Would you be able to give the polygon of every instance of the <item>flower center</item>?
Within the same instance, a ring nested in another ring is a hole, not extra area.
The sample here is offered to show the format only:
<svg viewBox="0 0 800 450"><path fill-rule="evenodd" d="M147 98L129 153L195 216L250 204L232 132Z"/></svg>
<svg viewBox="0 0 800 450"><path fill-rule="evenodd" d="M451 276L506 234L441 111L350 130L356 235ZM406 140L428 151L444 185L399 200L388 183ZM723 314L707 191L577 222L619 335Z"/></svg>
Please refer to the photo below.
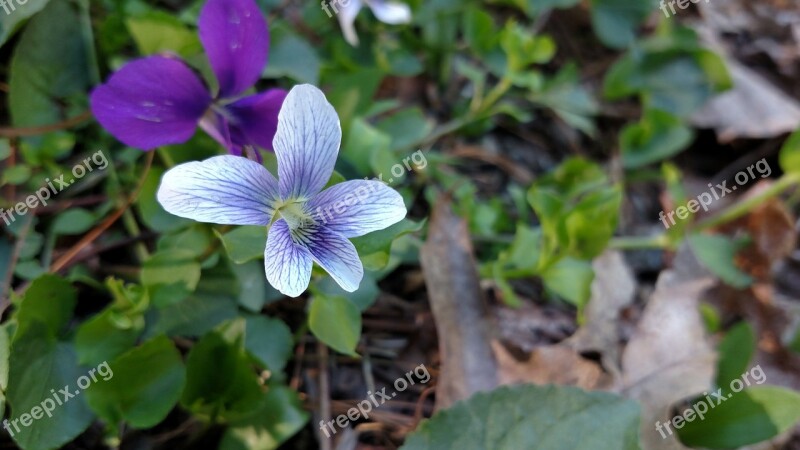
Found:
<svg viewBox="0 0 800 450"><path fill-rule="evenodd" d="M316 224L311 215L307 213L303 207L303 204L299 202L295 201L281 204L276 210L287 223L291 231L307 227Z"/></svg>

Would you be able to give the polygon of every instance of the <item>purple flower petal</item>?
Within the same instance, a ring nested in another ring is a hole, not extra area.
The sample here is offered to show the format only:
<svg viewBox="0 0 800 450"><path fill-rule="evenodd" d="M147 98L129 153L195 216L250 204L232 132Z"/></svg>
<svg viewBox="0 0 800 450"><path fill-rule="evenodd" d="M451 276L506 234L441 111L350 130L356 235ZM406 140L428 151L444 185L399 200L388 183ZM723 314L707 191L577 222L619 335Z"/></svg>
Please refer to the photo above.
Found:
<svg viewBox="0 0 800 450"><path fill-rule="evenodd" d="M297 244L292 238L287 222L283 219L279 219L271 227L268 234L265 256L265 270L267 279L271 285L284 294L291 297L297 297L305 291L309 284L312 266L312 257L310 251L302 245Z"/></svg>
<svg viewBox="0 0 800 450"><path fill-rule="evenodd" d="M234 134L234 142L240 145L255 145L262 148L272 150L273 142L277 128L279 111L288 93L282 89L272 89L256 95L246 97L226 106L232 117L232 127L236 129L242 142L238 142Z"/></svg>
<svg viewBox="0 0 800 450"><path fill-rule="evenodd" d="M407 211L402 198L399 193L379 181L365 180L355 180L339 183L329 188L313 198L307 205L307 209L316 221L332 231L339 233L346 237L350 238L364 235L373 231L381 230L403 219L406 215Z"/></svg>
<svg viewBox="0 0 800 450"><path fill-rule="evenodd" d="M277 156L280 190L283 199L307 200L319 192L328 181L333 171L341 140L341 129L338 117L334 109L327 101L323 93L314 86L306 84L296 86L289 92L280 111L277 130L274 140L274 150Z"/></svg>
<svg viewBox="0 0 800 450"><path fill-rule="evenodd" d="M178 165L165 173L157 193L157 198L166 211L178 216L209 223L233 225L268 225L274 212L274 205L278 190L278 183L269 171L256 162L237 156L225 155L210 158L200 162L191 162Z"/></svg>
<svg viewBox="0 0 800 450"><path fill-rule="evenodd" d="M269 37L266 21L254 0L208 0L202 10L198 21L200 39L208 55L210 63L219 83L221 98L236 96L254 85L259 78L267 60Z"/></svg>
<svg viewBox="0 0 800 450"><path fill-rule="evenodd" d="M363 266L354 245L342 235L324 227L319 227L308 233L302 234L295 231L303 239L315 262L328 272L331 276L345 291L352 292L356 291L363 277Z"/></svg>
<svg viewBox="0 0 800 450"><path fill-rule="evenodd" d="M123 143L132 147L149 150L160 146L185 142L194 134L198 122L211 102L209 93L197 76L180 60L162 56L152 56L131 62L112 75L105 84L99 86L92 92L90 102L93 113L102 126Z"/></svg>
<svg viewBox="0 0 800 450"><path fill-rule="evenodd" d="M232 154L238 156L242 156L242 150L241 146L235 145L233 141L230 124L226 118L215 112L211 113L207 113L199 123L200 127L211 137L226 148Z"/></svg>

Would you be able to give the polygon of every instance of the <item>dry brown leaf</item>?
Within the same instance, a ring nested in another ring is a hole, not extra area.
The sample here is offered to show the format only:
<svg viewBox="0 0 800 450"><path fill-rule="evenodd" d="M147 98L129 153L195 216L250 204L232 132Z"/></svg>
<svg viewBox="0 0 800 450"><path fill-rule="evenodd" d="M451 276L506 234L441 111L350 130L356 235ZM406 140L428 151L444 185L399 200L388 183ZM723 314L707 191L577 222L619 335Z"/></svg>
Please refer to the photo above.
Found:
<svg viewBox="0 0 800 450"><path fill-rule="evenodd" d="M421 251L420 257L432 311L436 322L442 366L436 393L436 409L442 409L479 391L491 390L497 386L497 367L490 345L489 310L483 297L467 225L464 219L454 214L448 198L439 198L432 214L428 238Z"/></svg>
<svg viewBox="0 0 800 450"><path fill-rule="evenodd" d="M622 391L626 396L638 400L642 406L641 438L644 450L684 449L673 434L664 440L654 426L656 421L665 422L669 420L669 411L672 404L695 394L702 393L712 385L715 367L715 354L707 340L704 326L699 310L699 297L713 282L712 278L703 276L703 271L698 269L695 260L687 257L688 247L684 245L676 257L676 269L663 271L659 277L654 293L646 306L641 319L622 356Z"/></svg>
<svg viewBox="0 0 800 450"><path fill-rule="evenodd" d="M610 376L603 372L602 368L597 364L580 356L575 350L564 345L553 345L536 348L525 361L518 361L499 341L493 341L492 345L499 365L499 379L501 384L531 383L538 384L553 384L575 386L588 390L608 388L611 382Z"/></svg>

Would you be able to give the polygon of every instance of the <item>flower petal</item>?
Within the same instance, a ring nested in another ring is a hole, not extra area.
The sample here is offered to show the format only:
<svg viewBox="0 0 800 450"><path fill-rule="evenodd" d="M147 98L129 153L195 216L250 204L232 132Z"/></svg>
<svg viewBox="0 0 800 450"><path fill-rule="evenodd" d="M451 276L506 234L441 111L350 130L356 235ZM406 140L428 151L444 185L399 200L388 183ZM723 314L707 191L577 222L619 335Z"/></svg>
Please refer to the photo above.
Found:
<svg viewBox="0 0 800 450"><path fill-rule="evenodd" d="M406 215L407 211L402 198L397 192L380 181L372 180L354 180L339 183L327 189L316 196L307 204L307 209L313 216L316 221L329 229L349 238L360 236L374 231L381 230L403 219Z"/></svg>
<svg viewBox="0 0 800 450"><path fill-rule="evenodd" d="M331 276L345 291L352 292L356 291L363 277L363 266L354 245L342 235L324 227L319 227L308 233L302 237L315 262L328 272Z"/></svg>
<svg viewBox="0 0 800 450"><path fill-rule="evenodd" d="M232 155L241 156L243 152L241 146L234 144L231 127L228 120L220 114L215 112L211 113L207 113L199 123L200 127L211 137L226 148Z"/></svg>
<svg viewBox="0 0 800 450"><path fill-rule="evenodd" d="M157 198L166 211L178 216L209 223L232 225L268 225L273 215L278 183L268 170L256 162L237 156L225 155L210 158L200 162L191 162L178 165L165 173L157 193Z"/></svg>
<svg viewBox="0 0 800 450"><path fill-rule="evenodd" d="M226 106L232 117L231 127L239 132L232 134L235 143L241 146L246 145L254 145L266 149L272 149L278 121L278 115L287 93L284 89L272 89L256 95L246 97ZM235 142L242 139L244 142ZM242 136L237 139L237 135Z"/></svg>
<svg viewBox="0 0 800 450"><path fill-rule="evenodd" d="M362 3L361 0L351 0L347 5L332 3L340 8L337 17L345 39L351 46L358 46L359 40L356 32L354 26L355 21L358 14L362 7Z"/></svg>
<svg viewBox="0 0 800 450"><path fill-rule="evenodd" d="M271 227L268 234L265 256L265 270L267 279L271 285L284 294L291 297L297 297L305 291L309 284L312 266L312 257L310 251L305 247L294 242L291 236L287 222L283 219L279 219Z"/></svg>
<svg viewBox="0 0 800 450"><path fill-rule="evenodd" d="M280 190L283 199L307 200L322 189L332 174L341 141L341 128L337 114L322 92L314 86L306 84L296 86L290 91L284 102L279 114L277 132L274 139L274 150L277 156Z"/></svg>
<svg viewBox="0 0 800 450"><path fill-rule="evenodd" d="M103 127L128 146L148 150L161 146L185 142L194 134L198 122L211 102L209 93L198 77L179 59L161 56L152 56L131 62L112 75L105 84L99 86L92 92L90 101L92 112Z"/></svg>
<svg viewBox="0 0 800 450"><path fill-rule="evenodd" d="M201 11L198 22L200 38L219 83L220 90L219 97L231 97L240 94L255 84L266 64L269 44L269 35L266 21L254 0L208 0Z"/></svg>
<svg viewBox="0 0 800 450"><path fill-rule="evenodd" d="M369 0L367 4L370 8L375 16L382 22L389 24L403 24L408 23L412 20L411 11L408 5L398 2L383 0Z"/></svg>

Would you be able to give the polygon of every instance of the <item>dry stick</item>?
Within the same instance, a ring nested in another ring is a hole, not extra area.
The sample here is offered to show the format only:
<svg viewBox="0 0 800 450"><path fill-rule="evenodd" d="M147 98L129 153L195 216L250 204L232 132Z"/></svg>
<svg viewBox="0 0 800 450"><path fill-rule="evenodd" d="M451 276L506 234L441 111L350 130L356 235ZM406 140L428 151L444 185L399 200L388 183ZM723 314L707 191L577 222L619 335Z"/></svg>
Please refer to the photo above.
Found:
<svg viewBox="0 0 800 450"><path fill-rule="evenodd" d="M328 348L322 342L318 342L317 347L320 355L319 366L320 385L319 398L320 417L323 422L328 423L331 418L331 414L330 391L328 369ZM323 432L319 430L320 450L332 450L330 438L323 436Z"/></svg>
<svg viewBox="0 0 800 450"><path fill-rule="evenodd" d="M153 160L154 152L150 151L147 156L145 163L145 167L135 191L129 196L125 203L99 225L92 230L55 262L51 265L50 271L54 273L59 271L68 265L71 261L84 247L92 242L111 226L137 198L143 186Z"/></svg>
<svg viewBox="0 0 800 450"><path fill-rule="evenodd" d="M36 136L38 135L70 128L79 124L89 119L92 115L91 111L85 111L85 112L76 116L57 123L47 125L32 127L21 128L9 127L0 127L0 137L8 137L6 138L21 137Z"/></svg>

